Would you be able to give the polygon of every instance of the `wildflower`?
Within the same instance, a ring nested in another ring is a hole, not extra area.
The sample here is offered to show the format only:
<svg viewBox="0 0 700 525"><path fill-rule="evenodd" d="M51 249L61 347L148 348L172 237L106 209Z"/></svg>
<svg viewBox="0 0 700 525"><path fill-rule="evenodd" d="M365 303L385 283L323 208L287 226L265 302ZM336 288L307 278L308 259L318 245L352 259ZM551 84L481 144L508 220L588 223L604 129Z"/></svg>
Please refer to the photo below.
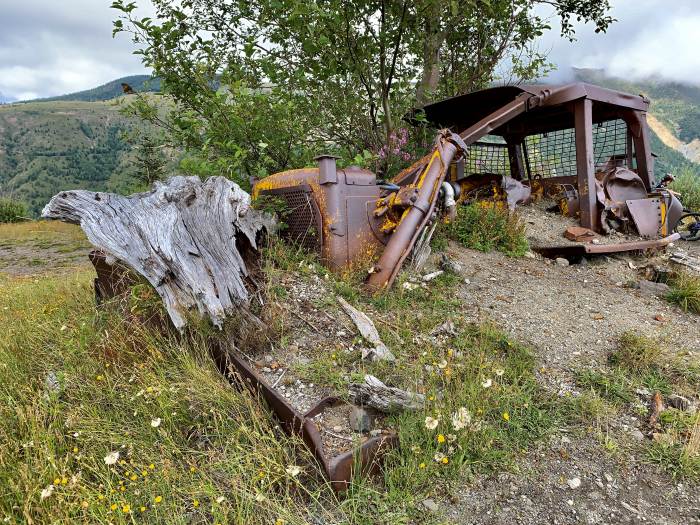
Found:
<svg viewBox="0 0 700 525"><path fill-rule="evenodd" d="M122 507L122 512L125 513L129 513L131 509L130 510L130 505L126 504Z"/></svg>
<svg viewBox="0 0 700 525"><path fill-rule="evenodd" d="M199 507L199 500L195 499L193 501L193 505L195 508Z"/></svg>
<svg viewBox="0 0 700 525"><path fill-rule="evenodd" d="M505 421L508 422L510 419L509 413L506 411L507 412L503 412L502 416Z"/></svg>
<svg viewBox="0 0 700 525"><path fill-rule="evenodd" d="M255 497L256 502L263 502L267 499L266 498L262 493L258 493Z"/></svg>
<svg viewBox="0 0 700 525"><path fill-rule="evenodd" d="M87 501L83 501L81 504L81 505L83 508L87 508L89 507L89 503Z"/></svg>
<svg viewBox="0 0 700 525"><path fill-rule="evenodd" d="M119 453L118 451L114 451L107 454L104 458L104 462L108 465L112 465L116 464L119 458Z"/></svg>
<svg viewBox="0 0 700 525"><path fill-rule="evenodd" d="M68 483L68 479L65 477L64 476L61 480L61 484L64 485L66 485Z"/></svg>
<svg viewBox="0 0 700 525"><path fill-rule="evenodd" d="M197 470L196 469L194 466L190 466L189 470L191 470L189 471L193 473Z"/></svg>
<svg viewBox="0 0 700 525"><path fill-rule="evenodd" d="M448 456L447 458L446 456L442 458L441 463L444 464L448 464L449 462Z"/></svg>
<svg viewBox="0 0 700 525"><path fill-rule="evenodd" d="M447 437L448 442L452 443L452 442L456 441L457 437L455 434L448 434Z"/></svg>
<svg viewBox="0 0 700 525"><path fill-rule="evenodd" d="M275 525L285 525L286 523L286 521L280 518L279 518L275 520Z"/></svg>
<svg viewBox="0 0 700 525"><path fill-rule="evenodd" d="M424 469L426 468L426 464L423 462L421 463L420 463L419 467L420 469Z"/></svg>
<svg viewBox="0 0 700 525"><path fill-rule="evenodd" d="M117 504L115 503L110 506L110 509L114 511L115 510L117 509Z"/></svg>
<svg viewBox="0 0 700 525"><path fill-rule="evenodd" d="M460 407L452 416L452 424L455 430L457 431L461 430L467 426L471 423L471 415L466 407Z"/></svg>
<svg viewBox="0 0 700 525"><path fill-rule="evenodd" d="M103 375L99 374L101 375L97 375L96 378L97 381L102 381L104 379Z"/></svg>
<svg viewBox="0 0 700 525"><path fill-rule="evenodd" d="M442 369L446 368L448 363L447 362L445 359L442 359L438 365L439 368Z"/></svg>
<svg viewBox="0 0 700 525"><path fill-rule="evenodd" d="M220 496L216 498L216 502L220 504L221 503L226 500L224 496Z"/></svg>
<svg viewBox="0 0 700 525"><path fill-rule="evenodd" d="M132 481L136 481L138 478L139 477L135 474L132 474L130 477L130 478Z"/></svg>
<svg viewBox="0 0 700 525"><path fill-rule="evenodd" d="M439 434L437 437L438 444L439 443L444 443L446 440L445 436L443 434Z"/></svg>
<svg viewBox="0 0 700 525"><path fill-rule="evenodd" d="M447 377L450 377L452 374L452 370L450 368L446 368L444 371L444 375Z"/></svg>
<svg viewBox="0 0 700 525"><path fill-rule="evenodd" d="M409 449L415 454L419 454L421 450L419 446L418 445L414 445Z"/></svg>
<svg viewBox="0 0 700 525"><path fill-rule="evenodd" d="M435 400L435 396L434 395L430 395L428 398L429 401L433 401Z"/></svg>
<svg viewBox="0 0 700 525"><path fill-rule="evenodd" d="M291 465L286 468L286 472L289 476L295 477L299 475L301 471L301 467L300 467L296 465Z"/></svg>
<svg viewBox="0 0 700 525"><path fill-rule="evenodd" d="M141 511L139 512L144 512L146 511L146 507L145 506L141 506L139 510Z"/></svg>
<svg viewBox="0 0 700 525"><path fill-rule="evenodd" d="M60 329L61 332L66 331L68 327L66 325L62 325Z"/></svg>
<svg viewBox="0 0 700 525"><path fill-rule="evenodd" d="M505 371L502 369L496 369L495 372L496 376L500 377L503 376Z"/></svg>
<svg viewBox="0 0 700 525"><path fill-rule="evenodd" d="M453 351L454 353L453 349L448 349L447 353L448 357L452 357L453 355Z"/></svg>
<svg viewBox="0 0 700 525"><path fill-rule="evenodd" d="M442 460L447 456L441 452L436 452L434 456L434 461L439 462L437 463L442 462Z"/></svg>
<svg viewBox="0 0 700 525"><path fill-rule="evenodd" d="M51 496L54 490L54 486L49 484L46 488L42 489L40 496L42 500L46 499Z"/></svg>
<svg viewBox="0 0 700 525"><path fill-rule="evenodd" d="M78 447L73 447L73 453L77 454L79 451Z"/></svg>
<svg viewBox="0 0 700 525"><path fill-rule="evenodd" d="M159 418L155 418L151 420L151 427L155 428L159 427L161 423L161 419Z"/></svg>
<svg viewBox="0 0 700 525"><path fill-rule="evenodd" d="M482 382L482 387L485 388L490 388L492 385L492 380L491 378L487 378L486 380Z"/></svg>
<svg viewBox="0 0 700 525"><path fill-rule="evenodd" d="M439 422L439 418L434 418L429 416L425 418L425 427L430 430L434 430L438 426Z"/></svg>
<svg viewBox="0 0 700 525"><path fill-rule="evenodd" d="M157 503L161 503L162 499L162 496L159 495L154 498L154 502Z"/></svg>
<svg viewBox="0 0 700 525"><path fill-rule="evenodd" d="M141 474L143 477L147 477L148 476L148 472L147 470L143 470L141 473Z"/></svg>
<svg viewBox="0 0 700 525"><path fill-rule="evenodd" d="M53 484L55 485L59 485L61 481L61 479L60 478L56 478L53 480Z"/></svg>
<svg viewBox="0 0 700 525"><path fill-rule="evenodd" d="M98 496L98 500L102 500L104 499L104 495L100 494Z"/></svg>

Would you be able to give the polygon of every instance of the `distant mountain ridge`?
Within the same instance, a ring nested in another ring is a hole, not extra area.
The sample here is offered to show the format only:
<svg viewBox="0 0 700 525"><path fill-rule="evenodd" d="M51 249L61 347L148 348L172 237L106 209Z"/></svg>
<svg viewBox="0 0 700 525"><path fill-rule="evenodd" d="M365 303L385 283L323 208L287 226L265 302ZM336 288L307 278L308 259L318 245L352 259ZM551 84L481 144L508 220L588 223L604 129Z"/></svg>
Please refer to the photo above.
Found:
<svg viewBox="0 0 700 525"><path fill-rule="evenodd" d="M635 94L641 94L650 99L648 124L652 131L652 148L659 157L657 161L657 169L658 173L673 172L679 169L692 169L700 174L700 86L676 82L654 77L641 80L631 80L608 76L604 70L596 69L580 69L574 68L573 72L576 80L590 83Z"/></svg>
<svg viewBox="0 0 700 525"><path fill-rule="evenodd" d="M148 75L132 75L119 78L94 88L69 94L33 100L31 102L75 101L84 101L88 102L99 101L105 101L117 98L123 94L122 83L128 84L135 92L159 92L161 89L161 83L159 78Z"/></svg>

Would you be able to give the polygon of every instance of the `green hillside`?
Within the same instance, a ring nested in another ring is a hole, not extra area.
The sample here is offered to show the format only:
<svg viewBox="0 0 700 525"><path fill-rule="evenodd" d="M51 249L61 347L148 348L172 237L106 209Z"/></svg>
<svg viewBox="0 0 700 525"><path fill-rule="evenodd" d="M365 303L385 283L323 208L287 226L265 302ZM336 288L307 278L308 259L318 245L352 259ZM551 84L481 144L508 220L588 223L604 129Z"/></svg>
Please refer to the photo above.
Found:
<svg viewBox="0 0 700 525"><path fill-rule="evenodd" d="M635 94L642 94L651 100L649 113L667 129L666 144L660 139L658 125L652 125L652 149L657 156L656 169L657 175L672 172L690 170L700 173L700 103L700 86L685 85L656 78L652 78L641 81L634 81L607 76L604 71L592 69L574 69L575 79ZM671 142L677 143L675 148L667 144Z"/></svg>
<svg viewBox="0 0 700 525"><path fill-rule="evenodd" d="M124 134L144 125L139 122L131 121L119 113L118 107L112 102L55 101L51 102L35 102L0 106L0 194L13 196L26 202L35 216L57 191L76 188L85 188L99 191L124 190L133 184L132 146L122 138Z"/></svg>
<svg viewBox="0 0 700 525"><path fill-rule="evenodd" d="M32 102L43 101L104 101L117 98L123 94L123 90L121 84L125 83L132 87L136 92L156 92L160 91L160 79L147 75L133 75L116 79L107 83L92 89L82 91L59 96L35 100Z"/></svg>

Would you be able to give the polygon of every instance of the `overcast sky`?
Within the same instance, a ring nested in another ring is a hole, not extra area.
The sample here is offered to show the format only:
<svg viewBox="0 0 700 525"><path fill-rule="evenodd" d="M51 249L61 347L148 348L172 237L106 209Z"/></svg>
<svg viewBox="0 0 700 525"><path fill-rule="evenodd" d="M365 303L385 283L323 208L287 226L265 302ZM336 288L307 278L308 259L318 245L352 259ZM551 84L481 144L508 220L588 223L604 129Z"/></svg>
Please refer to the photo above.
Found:
<svg viewBox="0 0 700 525"><path fill-rule="evenodd" d="M10 98L25 99L63 94L91 88L122 76L146 72L137 57L132 55L133 48L125 34L112 39L110 26L116 13L108 7L112 0L0 0L0 93ZM553 80L565 78L571 66L605 68L614 75L646 76L656 74L671 79L700 83L700 0L611 0L614 6L612 15L620 20L603 35L596 35L591 27L578 26L578 42L571 44L561 39L556 28L541 40L540 49L550 51L550 60L559 65L559 72L552 74Z"/></svg>

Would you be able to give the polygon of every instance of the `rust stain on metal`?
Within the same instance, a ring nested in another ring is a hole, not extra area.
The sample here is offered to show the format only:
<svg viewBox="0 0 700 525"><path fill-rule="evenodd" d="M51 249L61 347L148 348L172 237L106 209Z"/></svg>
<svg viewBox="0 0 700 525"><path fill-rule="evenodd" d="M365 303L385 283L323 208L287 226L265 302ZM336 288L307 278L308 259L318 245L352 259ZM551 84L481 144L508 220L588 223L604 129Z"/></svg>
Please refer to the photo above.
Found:
<svg viewBox="0 0 700 525"><path fill-rule="evenodd" d="M322 399L304 414L297 411L249 365L239 356L232 352L228 352L219 345L214 345L212 352L219 368L234 383L237 376L254 392L264 399L278 420L282 429L289 435L300 437L322 466L326 477L335 491L340 492L347 490L355 474L377 473L380 469L382 456L390 449L398 446L398 436L394 433L370 438L358 447L332 457L328 456L324 449L320 432L312 418L320 414L325 410L346 403L337 397L329 397Z"/></svg>

